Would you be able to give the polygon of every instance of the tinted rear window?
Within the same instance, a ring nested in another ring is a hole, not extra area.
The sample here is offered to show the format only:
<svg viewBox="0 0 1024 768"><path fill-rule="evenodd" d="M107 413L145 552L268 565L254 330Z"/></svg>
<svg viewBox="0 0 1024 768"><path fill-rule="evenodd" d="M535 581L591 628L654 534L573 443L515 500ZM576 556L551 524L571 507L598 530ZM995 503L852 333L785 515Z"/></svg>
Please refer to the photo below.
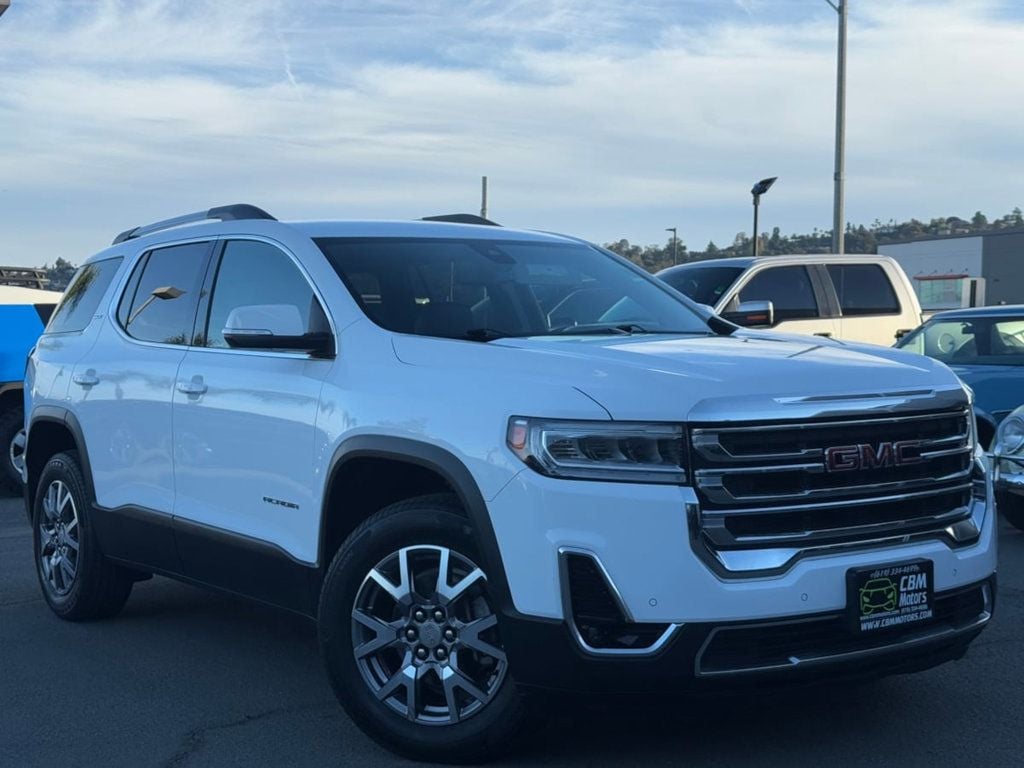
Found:
<svg viewBox="0 0 1024 768"><path fill-rule="evenodd" d="M60 303L51 316L45 332L50 334L79 331L84 330L96 313L100 301L110 285L122 261L121 256L89 263L81 267L72 279Z"/></svg>
<svg viewBox="0 0 1024 768"><path fill-rule="evenodd" d="M888 314L897 314L901 311L900 306L891 284L883 268L876 264L829 264L827 268L832 280L844 316Z"/></svg>
<svg viewBox="0 0 1024 768"><path fill-rule="evenodd" d="M141 261L127 287L119 309L119 318L125 331L134 338L150 342L185 345L190 344L200 288L205 274L206 259L211 243L199 242L161 248L151 251ZM157 298L154 293L166 288L176 289L181 293L173 298Z"/></svg>

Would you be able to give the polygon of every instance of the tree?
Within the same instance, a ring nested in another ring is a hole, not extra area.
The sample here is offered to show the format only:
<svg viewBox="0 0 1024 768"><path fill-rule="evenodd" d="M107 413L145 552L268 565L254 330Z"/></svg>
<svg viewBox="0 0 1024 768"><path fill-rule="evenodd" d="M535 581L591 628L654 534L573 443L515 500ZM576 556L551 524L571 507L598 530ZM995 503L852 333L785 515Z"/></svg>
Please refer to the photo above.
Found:
<svg viewBox="0 0 1024 768"><path fill-rule="evenodd" d="M987 218L980 210L975 212L971 220L972 226L977 230L988 228L989 223Z"/></svg>
<svg viewBox="0 0 1024 768"><path fill-rule="evenodd" d="M51 267L44 265L43 269L47 272L47 276L50 282L49 289L63 291L69 283L77 268L65 259L58 257L54 265Z"/></svg>

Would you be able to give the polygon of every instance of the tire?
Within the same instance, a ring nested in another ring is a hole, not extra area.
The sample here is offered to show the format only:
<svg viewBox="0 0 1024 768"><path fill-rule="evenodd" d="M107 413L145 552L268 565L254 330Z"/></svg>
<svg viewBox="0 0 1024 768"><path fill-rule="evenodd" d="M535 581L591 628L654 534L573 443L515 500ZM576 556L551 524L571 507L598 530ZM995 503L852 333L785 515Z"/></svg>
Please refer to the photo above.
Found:
<svg viewBox="0 0 1024 768"><path fill-rule="evenodd" d="M11 492L20 493L22 486L22 481L20 471L13 462L15 443L16 439L23 428L23 408L19 405L0 413L0 487Z"/></svg>
<svg viewBox="0 0 1024 768"><path fill-rule="evenodd" d="M1024 497L1013 494L1005 493L1000 493L997 498L997 508L998 512L1006 521L1019 530L1024 531Z"/></svg>
<svg viewBox="0 0 1024 768"><path fill-rule="evenodd" d="M318 609L319 642L330 682L342 706L361 729L385 748L417 760L453 763L478 762L492 758L521 732L529 720L525 699L512 680L500 644L498 618L486 588L486 575L474 567L480 560L470 526L452 495L431 495L389 505L365 521L345 541L333 559L324 582ZM447 599L437 576L441 561L448 564L444 591L456 596ZM405 604L396 598L408 581L415 585ZM413 578L402 581L398 564L403 558ZM461 678L473 683L474 694L461 687ZM363 622L372 615L374 629ZM366 657L357 661L356 648Z"/></svg>
<svg viewBox="0 0 1024 768"><path fill-rule="evenodd" d="M92 524L91 500L75 450L54 455L42 470L33 509L33 541L37 575L44 598L51 609L60 618L71 621L85 621L112 617L120 611L129 597L133 584L132 572L109 561L102 554Z"/></svg>

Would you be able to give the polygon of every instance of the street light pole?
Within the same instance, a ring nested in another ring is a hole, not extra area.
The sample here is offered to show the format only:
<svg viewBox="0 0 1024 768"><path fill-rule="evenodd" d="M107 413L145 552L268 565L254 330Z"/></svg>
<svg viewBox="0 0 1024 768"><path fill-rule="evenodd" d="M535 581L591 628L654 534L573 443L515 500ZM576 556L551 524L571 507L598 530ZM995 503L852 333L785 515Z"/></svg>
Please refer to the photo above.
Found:
<svg viewBox="0 0 1024 768"><path fill-rule="evenodd" d="M486 219L487 217L487 213L488 203L487 199L488 193L488 184L487 175L482 176L481 196L481 210L480 217Z"/></svg>
<svg viewBox="0 0 1024 768"><path fill-rule="evenodd" d="M843 254L845 250L845 215L844 210L845 156L845 101L846 67L847 17L848 0L837 0L838 5L830 0L825 0L838 13L837 89L836 94L835 163L832 251L837 254Z"/></svg>
<svg viewBox="0 0 1024 768"><path fill-rule="evenodd" d="M778 178L776 177L770 177L759 181L752 187L751 192L753 199L753 226L752 253L755 258L759 255L758 221L759 203L761 195L767 192Z"/></svg>
<svg viewBox="0 0 1024 768"><path fill-rule="evenodd" d="M670 227L665 230L672 233L673 261L674 266L678 264L678 246L677 227Z"/></svg>

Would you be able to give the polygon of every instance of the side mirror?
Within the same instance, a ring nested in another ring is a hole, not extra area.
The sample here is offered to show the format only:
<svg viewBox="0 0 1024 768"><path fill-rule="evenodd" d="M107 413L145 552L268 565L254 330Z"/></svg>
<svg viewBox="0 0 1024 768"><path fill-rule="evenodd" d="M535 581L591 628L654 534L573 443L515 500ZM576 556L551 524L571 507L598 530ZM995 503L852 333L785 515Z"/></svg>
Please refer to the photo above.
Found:
<svg viewBox="0 0 1024 768"><path fill-rule="evenodd" d="M293 305L282 304L239 306L230 312L222 332L225 342L233 349L281 349L305 352L317 357L333 357L333 336L328 332L307 332L298 308Z"/></svg>
<svg viewBox="0 0 1024 768"><path fill-rule="evenodd" d="M773 327L775 323L773 301L750 301L740 303L735 310L722 313L723 318L738 325L746 327Z"/></svg>

